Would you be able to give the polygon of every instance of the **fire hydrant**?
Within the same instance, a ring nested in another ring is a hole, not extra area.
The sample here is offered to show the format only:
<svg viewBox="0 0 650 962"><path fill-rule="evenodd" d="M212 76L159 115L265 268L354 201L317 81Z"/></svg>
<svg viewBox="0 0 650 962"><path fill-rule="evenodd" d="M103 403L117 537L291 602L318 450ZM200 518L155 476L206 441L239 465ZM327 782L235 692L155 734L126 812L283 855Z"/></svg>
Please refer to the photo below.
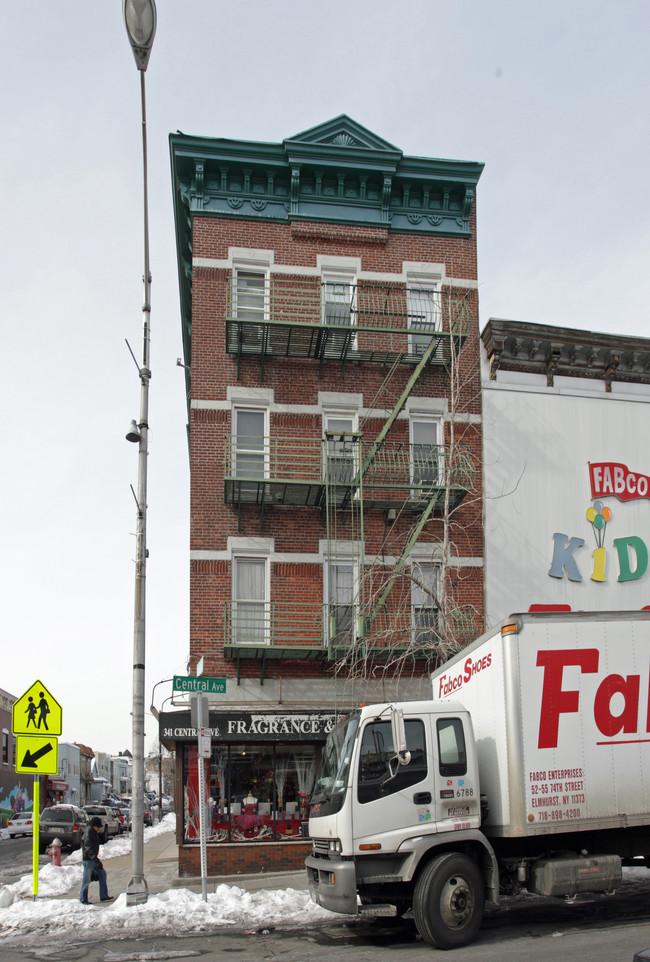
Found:
<svg viewBox="0 0 650 962"><path fill-rule="evenodd" d="M47 854L51 855L52 864L56 866L61 866L61 852L62 842L57 836L51 843L49 848L47 850Z"/></svg>

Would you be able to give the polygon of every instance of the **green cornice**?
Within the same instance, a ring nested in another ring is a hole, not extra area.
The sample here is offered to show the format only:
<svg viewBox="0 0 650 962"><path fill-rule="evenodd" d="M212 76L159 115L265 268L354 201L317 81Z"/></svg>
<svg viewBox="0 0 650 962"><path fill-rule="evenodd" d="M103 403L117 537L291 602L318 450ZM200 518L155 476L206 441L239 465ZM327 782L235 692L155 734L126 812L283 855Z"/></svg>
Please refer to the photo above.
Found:
<svg viewBox="0 0 650 962"><path fill-rule="evenodd" d="M476 184L482 171L482 164L404 156L403 152L343 114L335 119L284 140L281 144L192 137L179 132L170 136L175 197L190 213L287 222L301 220L381 227L393 232L411 232L470 236L469 218Z"/></svg>

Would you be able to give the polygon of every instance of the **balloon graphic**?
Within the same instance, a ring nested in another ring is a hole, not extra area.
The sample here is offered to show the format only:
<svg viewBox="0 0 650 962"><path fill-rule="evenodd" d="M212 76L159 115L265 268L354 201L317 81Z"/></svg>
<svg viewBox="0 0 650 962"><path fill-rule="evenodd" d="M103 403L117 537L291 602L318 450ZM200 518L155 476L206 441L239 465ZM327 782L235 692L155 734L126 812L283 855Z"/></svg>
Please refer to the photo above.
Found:
<svg viewBox="0 0 650 962"><path fill-rule="evenodd" d="M598 548L603 548L604 535L607 523L612 519L612 512L610 508L603 505L601 501L595 501L592 506L586 510L586 519L591 523Z"/></svg>

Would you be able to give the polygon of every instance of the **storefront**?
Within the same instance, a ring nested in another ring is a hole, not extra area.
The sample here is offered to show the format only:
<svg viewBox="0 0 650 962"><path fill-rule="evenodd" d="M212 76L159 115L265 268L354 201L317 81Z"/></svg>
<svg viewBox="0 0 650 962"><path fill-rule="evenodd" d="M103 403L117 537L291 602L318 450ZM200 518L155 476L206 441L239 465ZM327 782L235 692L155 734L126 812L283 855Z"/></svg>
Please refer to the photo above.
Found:
<svg viewBox="0 0 650 962"><path fill-rule="evenodd" d="M309 798L326 735L336 722L337 716L333 712L229 711L218 712L210 711L210 726L212 737L211 757L204 760L207 803L208 875L280 870L301 867L309 846L307 831ZM179 847L179 876L199 876L199 766L197 732L191 725L189 712L160 713L160 741L176 753L177 840Z"/></svg>
<svg viewBox="0 0 650 962"><path fill-rule="evenodd" d="M58 779L48 777L46 781L46 805L49 806L63 803L65 800L65 795L69 787L67 783Z"/></svg>

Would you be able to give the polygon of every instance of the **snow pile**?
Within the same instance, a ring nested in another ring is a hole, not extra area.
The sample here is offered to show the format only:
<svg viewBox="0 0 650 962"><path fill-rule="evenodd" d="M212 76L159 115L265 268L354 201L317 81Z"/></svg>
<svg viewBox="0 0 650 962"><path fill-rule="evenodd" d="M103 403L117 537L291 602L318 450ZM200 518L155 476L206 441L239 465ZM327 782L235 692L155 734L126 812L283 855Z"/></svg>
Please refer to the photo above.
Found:
<svg viewBox="0 0 650 962"><path fill-rule="evenodd" d="M80 887L83 870L81 863L81 848L62 859L61 867L56 867L49 862L40 866L38 880L38 898L60 896L76 886ZM12 899L29 898L33 891L33 877L31 873L22 877L18 882L3 887L0 906L11 904ZM100 855L102 861L129 854L132 849L132 840L130 834L116 837L101 846ZM144 828L144 843L161 834L175 831L175 813L169 813L156 825Z"/></svg>
<svg viewBox="0 0 650 962"><path fill-rule="evenodd" d="M0 944L37 938L98 939L127 937L135 935L195 934L235 926L249 930L300 926L331 920L332 914L312 903L307 892L292 889L249 891L234 885L220 884L204 903L202 895L183 888L175 888L149 897L143 905L127 907L125 893L108 905L81 905L77 894L82 875L81 854L77 851L64 859L61 868L46 863L39 868L39 894L36 902L31 898L33 883L31 874L23 876L19 882L3 887L0 902ZM103 845L100 854L103 861L130 853L132 838L125 836L116 838ZM144 829L144 844L157 835L175 830L175 814L169 813L160 824ZM71 890L75 891L74 897L66 899L57 898Z"/></svg>
<svg viewBox="0 0 650 962"><path fill-rule="evenodd" d="M203 902L201 895L185 889L173 889L157 895L151 895L144 905L127 907L125 894L121 894L110 906L83 905L75 898L68 900L38 898L36 902L25 899L18 900L8 908L0 908L0 944L19 934L21 939L62 937L75 940L155 935L197 934L235 926L253 930L306 925L333 919L332 914L310 902L307 892L290 889L249 892L236 886L222 885Z"/></svg>

